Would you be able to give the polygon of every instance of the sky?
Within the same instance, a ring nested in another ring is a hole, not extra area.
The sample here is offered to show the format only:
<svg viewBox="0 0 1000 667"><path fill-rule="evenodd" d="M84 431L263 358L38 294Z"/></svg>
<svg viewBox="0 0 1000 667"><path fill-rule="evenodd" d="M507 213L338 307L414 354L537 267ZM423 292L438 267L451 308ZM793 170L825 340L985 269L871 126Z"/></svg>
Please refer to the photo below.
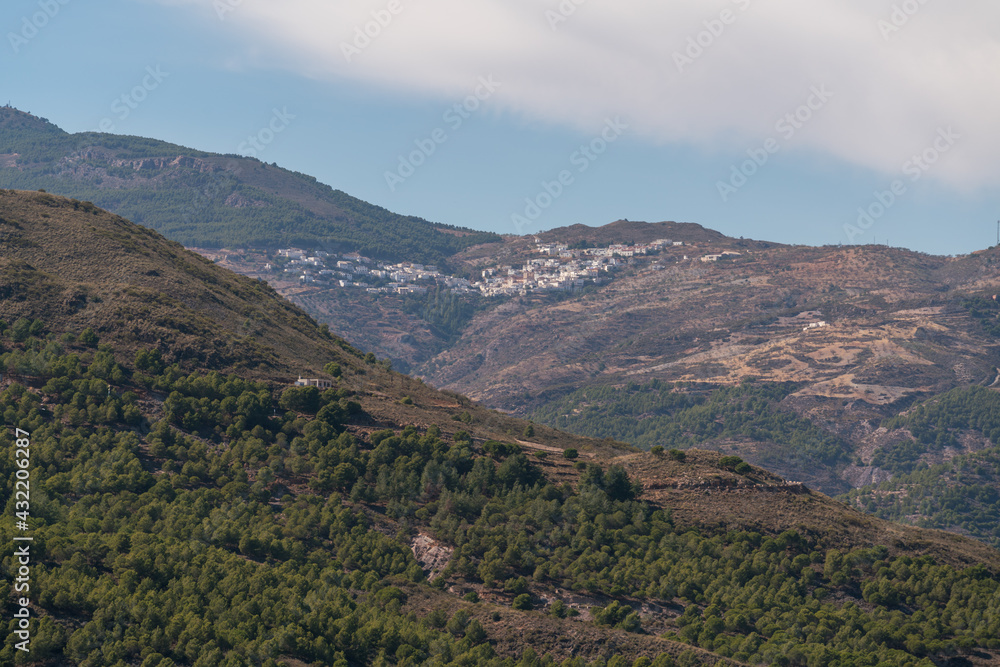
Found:
<svg viewBox="0 0 1000 667"><path fill-rule="evenodd" d="M936 254L963 254L995 244L1000 214L1000 4L987 0L680 0L667 3L630 0L7 0L0 7L0 101L46 118L69 132L98 131L153 137L202 150L250 155L315 177L347 193L399 213L503 234L523 234L579 223L597 227L619 219L695 222L732 236L811 245L881 243Z"/></svg>

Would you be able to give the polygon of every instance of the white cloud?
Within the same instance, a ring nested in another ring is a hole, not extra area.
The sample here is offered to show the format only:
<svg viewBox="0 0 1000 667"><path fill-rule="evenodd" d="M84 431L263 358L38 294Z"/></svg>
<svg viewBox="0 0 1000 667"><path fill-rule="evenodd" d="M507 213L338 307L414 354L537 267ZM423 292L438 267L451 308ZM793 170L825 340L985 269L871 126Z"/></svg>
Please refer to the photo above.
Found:
<svg viewBox="0 0 1000 667"><path fill-rule="evenodd" d="M775 133L775 121L804 102L813 86L826 86L835 96L787 143L895 175L910 156L932 145L937 129L950 126L963 137L929 174L961 189L1000 184L1000 91L994 80L1000 68L1000 6L988 0L946 3L941 0L683 0L658 4L643 0L555 0L398 0L401 11L362 52L345 59L343 48L390 0L281 0L158 0L166 4L193 6L205 20L245 33L255 64L285 67L300 74L323 79L355 79L397 91L455 99L467 95L478 77L492 73L504 86L490 103L526 117L588 129L599 128L608 114L621 114L635 133L657 142L686 142L724 151L754 146ZM708 47L679 73L676 58L698 34ZM577 9L553 30L546 10L559 11L560 5ZM733 21L711 40L706 36L724 10ZM215 9L221 5L232 9L220 20Z"/></svg>

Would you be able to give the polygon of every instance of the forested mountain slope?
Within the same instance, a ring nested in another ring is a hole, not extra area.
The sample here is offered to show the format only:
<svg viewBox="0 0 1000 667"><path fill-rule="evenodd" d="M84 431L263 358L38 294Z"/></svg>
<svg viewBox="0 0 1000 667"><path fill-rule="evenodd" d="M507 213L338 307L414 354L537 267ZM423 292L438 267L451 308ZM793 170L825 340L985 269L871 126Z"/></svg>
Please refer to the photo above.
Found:
<svg viewBox="0 0 1000 667"><path fill-rule="evenodd" d="M2 559L3 664L160 665L287 665L418 664L463 665L927 664L955 659L987 665L1000 649L1000 553L965 537L884 522L732 457L700 451L637 453L624 446L571 436L483 409L460 395L435 391L328 335L292 306L138 226L64 198L6 191L0 197L4 271L0 278L0 405L6 426L0 458L5 504L0 540L30 536L30 586L14 591L18 561L8 547ZM239 342L230 356L203 354L239 328L232 313L267 313L259 349ZM288 369L328 380L331 388L289 387ZM85 300L59 300L60 279L88 285ZM31 654L19 652L16 613L29 615ZM14 496L18 470L27 470L30 501ZM174 335L165 314L199 323ZM62 244L95 248L101 252L68 254ZM124 293L126 279L137 279L146 291ZM118 298L135 310L130 320L115 309ZM290 346L268 349L277 335L290 338ZM201 283L205 296L187 291Z"/></svg>
<svg viewBox="0 0 1000 667"><path fill-rule="evenodd" d="M951 530L976 537L995 547L1000 546L1000 392L985 387L971 387L951 391L919 404L909 411L884 422L883 429L899 436L887 439L891 444L875 452L873 462L898 474L892 480L852 491L847 497L848 501L879 516L923 526Z"/></svg>

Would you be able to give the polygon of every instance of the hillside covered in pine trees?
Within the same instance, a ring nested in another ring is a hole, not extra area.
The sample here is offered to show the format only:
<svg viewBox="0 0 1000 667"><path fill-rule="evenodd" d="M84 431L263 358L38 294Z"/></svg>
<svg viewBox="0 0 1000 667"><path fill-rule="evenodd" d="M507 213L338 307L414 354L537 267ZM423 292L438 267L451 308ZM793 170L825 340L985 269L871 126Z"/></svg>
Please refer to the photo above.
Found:
<svg viewBox="0 0 1000 667"><path fill-rule="evenodd" d="M0 342L3 486L7 500L0 539L30 535L30 655L15 649L20 593L13 589L18 564L10 549L3 554L4 664L62 665L688 665L703 664L868 665L991 664L1000 650L1000 553L970 538L880 520L731 456L691 449L641 453L624 444L573 436L483 408L459 394L437 391L342 341L262 285L211 265L147 229L83 203L38 192L0 192ZM29 470L30 502L15 497L16 470ZM327 381L323 388L291 386L299 374Z"/></svg>

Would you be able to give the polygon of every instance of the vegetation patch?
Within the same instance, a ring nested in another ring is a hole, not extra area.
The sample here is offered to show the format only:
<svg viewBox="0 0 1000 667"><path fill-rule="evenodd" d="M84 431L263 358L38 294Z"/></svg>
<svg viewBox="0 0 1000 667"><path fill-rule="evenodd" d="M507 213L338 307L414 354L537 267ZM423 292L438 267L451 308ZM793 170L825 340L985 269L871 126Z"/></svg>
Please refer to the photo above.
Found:
<svg viewBox="0 0 1000 667"><path fill-rule="evenodd" d="M717 439L740 437L771 444L766 456L809 460L832 466L848 460L849 445L792 412L778 407L779 402L798 388L794 383L745 382L738 386L715 389L707 395L686 392L682 386L655 380L647 384L630 383L624 386L589 387L574 392L562 399L548 404L531 414L534 420L575 433L592 437L612 437L647 449L657 446L673 449L684 449Z"/></svg>

